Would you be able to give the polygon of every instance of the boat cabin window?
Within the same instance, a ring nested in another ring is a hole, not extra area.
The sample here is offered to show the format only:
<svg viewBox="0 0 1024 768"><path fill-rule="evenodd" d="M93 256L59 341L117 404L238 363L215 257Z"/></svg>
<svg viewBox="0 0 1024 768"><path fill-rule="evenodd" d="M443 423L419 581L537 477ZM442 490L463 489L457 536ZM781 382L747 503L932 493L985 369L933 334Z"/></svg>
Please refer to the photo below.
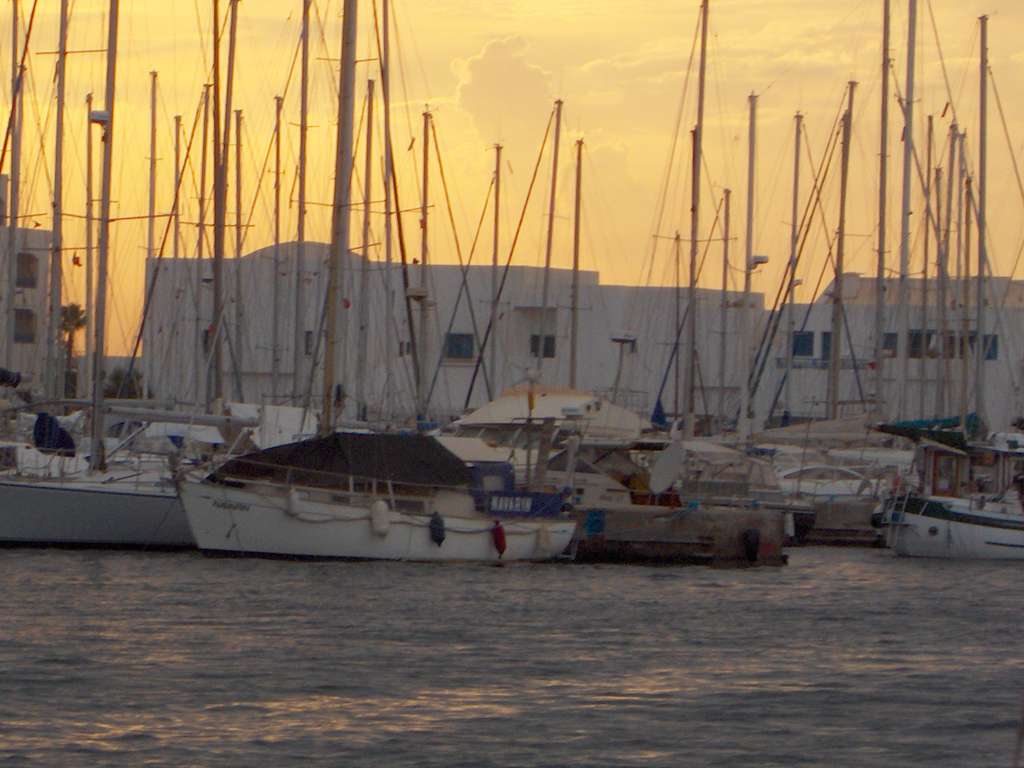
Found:
<svg viewBox="0 0 1024 768"><path fill-rule="evenodd" d="M932 472L932 493L937 495L958 496L960 491L960 471L961 457L947 453L937 453L933 455Z"/></svg>

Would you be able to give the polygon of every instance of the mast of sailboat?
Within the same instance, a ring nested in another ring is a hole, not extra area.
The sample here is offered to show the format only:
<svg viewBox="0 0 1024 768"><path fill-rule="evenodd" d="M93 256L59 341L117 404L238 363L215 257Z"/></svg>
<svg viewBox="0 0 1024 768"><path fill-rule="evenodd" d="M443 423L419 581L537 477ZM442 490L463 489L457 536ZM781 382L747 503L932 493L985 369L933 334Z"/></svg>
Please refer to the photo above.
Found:
<svg viewBox="0 0 1024 768"><path fill-rule="evenodd" d="M389 420L394 414L394 343L397 339L397 324L395 314L395 298L393 290L392 197L392 181L394 174L390 125L390 86L389 73L390 43L389 0L382 0L382 47L380 67L383 106L384 194L384 229L385 263L384 277L386 321L385 328L385 381L384 392L385 414Z"/></svg>
<svg viewBox="0 0 1024 768"><path fill-rule="evenodd" d="M547 324L549 284L549 276L551 264L557 183L560 136L562 105L562 100L558 99L555 103L555 124L552 165L552 178L550 192L545 258L545 263L542 282L541 314L539 324L539 332L536 353L535 382L540 382L540 378L544 359Z"/></svg>
<svg viewBox="0 0 1024 768"><path fill-rule="evenodd" d="M875 376L875 409L877 418L884 419L887 400L884 393L885 343L885 278L887 202L888 154L889 73L891 64L890 51L890 0L883 0L883 32L881 86L880 148L879 163L878 231L875 300L875 338L874 342Z"/></svg>
<svg viewBox="0 0 1024 768"><path fill-rule="evenodd" d="M845 245L845 226L846 204L853 103L856 83L849 81L848 107L843 116L842 129L843 133L842 144L840 201L839 220L832 302L832 321L830 343L828 386L828 418L834 420L839 417L839 381L842 341L843 315L843 280Z"/></svg>
<svg viewBox="0 0 1024 768"><path fill-rule="evenodd" d="M725 418L726 387L728 336L728 275L730 266L729 257L731 196L731 189L724 188L723 251L722 284L720 315L720 328L721 338L719 358L719 387L718 410L717 418L719 427L718 431L722 431Z"/></svg>
<svg viewBox="0 0 1024 768"><path fill-rule="evenodd" d="M949 321L947 304L949 287L949 261L951 250L952 216L952 201L955 173L955 154L958 141L958 125L954 121L950 127L949 152L947 173L946 196L943 238L939 268L939 288L940 328L943 341L940 347L942 358L942 368L938 390L936 412L941 415L946 413L951 404L948 397L951 393L950 356L955 354L953 346L949 338Z"/></svg>
<svg viewBox="0 0 1024 768"><path fill-rule="evenodd" d="M174 181L176 193L173 199L172 215L173 223L173 233L172 256L175 265L174 274L174 294L177 295L181 271L179 267L180 217L180 194L176 191L181 189L182 178L181 155L181 115L174 115L174 123L175 141L174 146L175 160ZM180 401L184 398L184 382L183 377L176 377L175 394L176 399ZM177 334L176 348L179 352L183 352L182 346L185 340L185 336L176 322ZM185 354L176 355L175 366L178 370L184 370Z"/></svg>
<svg viewBox="0 0 1024 768"><path fill-rule="evenodd" d="M195 365L195 395L197 403L201 400L209 401L210 375L211 364L209 355L211 351L209 344L213 342L208 333L208 327L204 329L201 301L204 290L203 259L204 254L206 219L206 194L209 139L210 98L211 84L207 82L203 89L203 136L201 156L200 179L198 194L198 209L195 288L196 304L196 348L202 350L205 362L206 384L205 388L199 365Z"/></svg>
<svg viewBox="0 0 1024 768"><path fill-rule="evenodd" d="M898 340L897 351L900 367L899 380L898 417L907 418L909 370L909 304L908 285L910 254L910 224L911 170L914 148L913 125L914 91L916 48L916 22L917 0L908 0L908 32L906 94L902 104L904 120L903 141L903 159L900 252L900 269L898 289Z"/></svg>
<svg viewBox="0 0 1024 768"><path fill-rule="evenodd" d="M740 441L746 441L750 432L750 419L751 333L750 322L751 276L753 268L753 230L756 138L756 113L757 95L752 93L749 96L748 160L746 222L743 293L741 312L741 337L740 406L738 425Z"/></svg>
<svg viewBox="0 0 1024 768"><path fill-rule="evenodd" d="M335 380L335 366L338 356L338 320L337 315L342 287L341 281L342 259L348 259L349 250L351 185L353 159L352 148L354 104L356 25L356 0L343 0L342 55L340 78L340 94L334 200L332 212L332 233L330 249L326 306L326 349L323 382L323 414L320 425L320 434L329 434L334 430Z"/></svg>
<svg viewBox="0 0 1024 768"><path fill-rule="evenodd" d="M684 376L684 422L683 433L687 438L694 437L695 431L696 350L697 298L696 284L698 252L696 246L698 229L697 212L699 201L699 169L701 153L700 130L696 129L691 133L692 143L692 162L693 174L692 178L693 206L691 214L691 244L689 256L687 292L687 308L684 320L686 327L686 348Z"/></svg>
<svg viewBox="0 0 1024 768"><path fill-rule="evenodd" d="M687 338L693 340L693 344L689 346L684 375L684 405L685 409L683 425L684 435L688 438L694 436L695 420L695 397L696 361L694 357L696 332L695 279L698 254L700 188L700 163L702 156L702 141L705 93L708 14L708 0L702 0L701 9L701 40L698 85L697 122L692 134L693 151L691 169L690 269L691 273L691 290L685 320L688 329Z"/></svg>
<svg viewBox="0 0 1024 768"><path fill-rule="evenodd" d="M431 119L429 109L423 112L422 187L421 210L420 216L421 246L419 277L420 281L418 294L420 319L419 323L420 339L420 348L416 373L418 421L426 421L427 380L426 367L429 353L428 346L428 307L427 266L429 254L428 245L429 142L430 120Z"/></svg>
<svg viewBox="0 0 1024 768"><path fill-rule="evenodd" d="M63 377L63 358L61 346L62 239L63 209L63 156L65 89L65 67L67 51L68 0L60 0L59 42L56 72L57 103L56 110L54 175L53 224L49 273L49 319L47 339L47 395L55 400L64 394Z"/></svg>
<svg viewBox="0 0 1024 768"><path fill-rule="evenodd" d="M359 299L359 331L357 347L356 375L356 386L357 420L365 420L367 416L366 392L369 312L369 248L370 226L371 186L373 159L372 154L374 81L370 78L367 82L366 107L366 137L365 144L363 221L362 226L362 248L361 253Z"/></svg>
<svg viewBox="0 0 1024 768"><path fill-rule="evenodd" d="M19 5L16 1L13 5L12 22L12 106L13 114L11 134L11 163L9 203L10 213L8 221L8 271L4 297L5 315L5 333L4 348L7 366L13 369L16 365L14 355L15 314L14 308L15 288L17 280L17 259L21 248L19 226L21 143L21 134L23 111L23 97L21 86L23 82L24 66L20 61L19 50L20 45L19 24Z"/></svg>
<svg viewBox="0 0 1024 768"><path fill-rule="evenodd" d="M961 373L961 427L967 435L967 419L971 388L970 358L971 308L971 206L973 199L970 174L966 173L966 161L964 155L965 133L959 135L959 176L961 176L961 187L964 191L957 205L959 209L958 217L963 223L963 259L956 259L964 265L964 271L961 280L961 289L963 297L964 310L961 316Z"/></svg>
<svg viewBox="0 0 1024 768"><path fill-rule="evenodd" d="M300 117L299 155L297 174L297 220L295 278L293 396L297 402L303 387L303 356L306 349L303 320L304 316L305 223L306 211L306 182L308 115L309 18L311 0L303 0L301 39Z"/></svg>
<svg viewBox="0 0 1024 768"><path fill-rule="evenodd" d="M785 388L784 393L784 414L791 414L792 402L792 390L793 350L795 327L794 294L797 283L795 274L797 263L797 255L799 232L799 213L798 204L799 198L800 146L802 127L802 115L798 112L795 117L794 168L791 218L792 216L789 264L789 271L786 306L787 336Z"/></svg>
<svg viewBox="0 0 1024 768"><path fill-rule="evenodd" d="M925 219L922 267L920 324L920 346L918 391L919 399L919 418L926 418L926 393L928 373L928 360L929 356L928 341L929 315L928 311L929 299L929 274L930 232L933 220L931 193L932 192L931 169L934 139L934 116L929 114L927 118L925 171L923 175L923 194L925 201Z"/></svg>
<svg viewBox="0 0 1024 768"><path fill-rule="evenodd" d="M148 269L158 269L155 261L155 220L157 132L157 71L150 71L150 129L149 180L147 222L147 243L146 252ZM143 380L148 386L155 380L155 369L153 333L154 323L145 323L144 331L146 342L143 346Z"/></svg>
<svg viewBox="0 0 1024 768"><path fill-rule="evenodd" d="M495 333L498 313L499 281L500 213L501 167L502 144L495 144L494 205L491 282L491 311L490 324L491 334ZM499 378L497 368L497 346L492 338L489 344L490 375L486 380L488 388L488 395L489 401L495 397L499 388Z"/></svg>
<svg viewBox="0 0 1024 768"><path fill-rule="evenodd" d="M85 236L86 289L85 294L86 334L86 356L85 379L83 395L87 398L91 398L93 392L95 307L94 302L94 294L93 233L94 229L93 210L93 170L92 127L92 106L93 96L91 92L86 97L87 116L86 137L86 185Z"/></svg>
<svg viewBox="0 0 1024 768"><path fill-rule="evenodd" d="M95 332L93 393L90 466L92 470L105 469L105 453L103 439L104 407L104 368L105 312L109 247L113 128L118 17L118 0L110 0L108 27L106 77L104 107L102 111L90 112L90 121L103 126L102 153L101 198L97 274L97 297L95 319Z"/></svg>
<svg viewBox="0 0 1024 768"><path fill-rule="evenodd" d="M274 140L275 163L274 172L274 229L272 295L273 306L272 313L272 370L271 393L272 400L276 405L279 393L280 353L280 292L281 238L281 117L283 98L275 95L275 117Z"/></svg>
<svg viewBox="0 0 1024 768"><path fill-rule="evenodd" d="M983 420L985 412L984 362L988 355L989 340L986 335L986 272L988 268L986 239L987 235L986 220L987 185L987 88L988 66L988 16L981 16L980 61L979 132L978 207L978 259L977 292L976 388L975 392L976 400L975 411L978 418Z"/></svg>
<svg viewBox="0 0 1024 768"><path fill-rule="evenodd" d="M244 369L243 330L245 326L245 301L243 300L241 259L243 251L244 217L242 206L242 132L243 118L242 109L234 111L235 119L235 249L234 255L235 299L235 316L234 321L235 339L233 356L236 385L236 393L239 399L244 399L241 376Z"/></svg>
<svg viewBox="0 0 1024 768"><path fill-rule="evenodd" d="M212 119L214 180L213 185L213 224L214 230L212 263L213 279L212 319L210 326L210 342L212 346L211 363L211 375L207 383L207 408L221 397L221 338L220 327L222 311L222 276L224 211L225 201L221 189L223 149L220 144L221 126L220 36L221 24L219 9L219 0L212 0L213 20L213 111Z"/></svg>
<svg viewBox="0 0 1024 768"><path fill-rule="evenodd" d="M677 229L673 239L673 260L675 277L674 296L674 308L675 312L674 319L674 328L675 336L673 353L674 357L674 372L673 411L677 418L681 409L681 382L682 362L679 347L682 331L682 320L683 316L681 306L682 293L681 272L681 235Z"/></svg>
<svg viewBox="0 0 1024 768"><path fill-rule="evenodd" d="M576 163L574 217L573 244L573 262L570 316L571 320L570 337L570 378L569 385L570 389L575 389L577 384L579 293L580 289L579 276L579 249L580 227L582 158L583 141L581 137L576 143Z"/></svg>

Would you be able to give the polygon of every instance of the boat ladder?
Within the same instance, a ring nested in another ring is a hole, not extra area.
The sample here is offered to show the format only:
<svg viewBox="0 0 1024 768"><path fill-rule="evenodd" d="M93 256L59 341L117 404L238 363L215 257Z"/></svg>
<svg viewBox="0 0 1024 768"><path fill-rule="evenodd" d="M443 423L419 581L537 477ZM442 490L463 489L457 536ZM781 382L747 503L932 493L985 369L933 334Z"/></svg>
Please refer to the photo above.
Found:
<svg viewBox="0 0 1024 768"><path fill-rule="evenodd" d="M912 491L899 489L888 498L884 518L887 523L887 538L886 545L890 550L894 547L904 526L903 516L909 503Z"/></svg>

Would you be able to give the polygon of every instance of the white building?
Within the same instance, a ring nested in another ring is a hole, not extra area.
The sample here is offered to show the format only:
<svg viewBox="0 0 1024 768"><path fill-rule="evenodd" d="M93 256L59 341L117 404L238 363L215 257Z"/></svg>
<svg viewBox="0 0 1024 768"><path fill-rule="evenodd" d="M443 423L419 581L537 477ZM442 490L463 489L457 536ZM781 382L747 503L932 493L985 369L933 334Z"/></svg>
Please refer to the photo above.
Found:
<svg viewBox="0 0 1024 768"><path fill-rule="evenodd" d="M572 383L572 272L550 269L545 316L544 273L541 268L437 265L391 268L352 254L344 266L339 317L342 342L336 363L336 399L343 399L345 418L410 421L426 401L426 422L443 422L534 375L541 385L567 387ZM752 370L752 429L779 423L787 409L792 420L825 417L832 309L829 290L818 302L793 306L792 362L785 353L790 334L787 312L774 314L764 308L762 294L752 294L747 330L743 330L742 294L714 290L698 289L694 409L701 429L736 423L747 342ZM227 400L319 404L322 376L326 244L306 243L298 301L295 280L296 243L286 243L275 256L273 246L223 263L222 394ZM896 358L895 282L886 286L887 318L882 402L884 418L926 418L959 414L963 400L963 370L967 368L969 411L977 410L977 369L982 369L984 415L991 426L1004 426L1021 413L1019 353L1006 340L1020 338L1024 316L1024 284L999 278L992 284L986 331L988 358L980 362L959 357L963 302L951 299L946 321L946 357L939 354L942 322L931 296L928 317L922 318L922 282L911 280L906 365ZM686 333L676 332L687 311L687 289L602 285L596 272L579 273L575 385L650 416L659 400L669 420L685 411ZM212 262L162 259L149 263L149 280L160 267L145 340L144 375L155 398L193 402L211 399L215 391L211 368ZM845 328L840 348L839 412L846 415L875 410L875 280L850 274L844 277ZM966 348L973 348L977 322L970 320ZM947 296L959 296L959 286L951 280ZM367 302L360 300L364 279ZM494 329L487 334L494 307Z"/></svg>

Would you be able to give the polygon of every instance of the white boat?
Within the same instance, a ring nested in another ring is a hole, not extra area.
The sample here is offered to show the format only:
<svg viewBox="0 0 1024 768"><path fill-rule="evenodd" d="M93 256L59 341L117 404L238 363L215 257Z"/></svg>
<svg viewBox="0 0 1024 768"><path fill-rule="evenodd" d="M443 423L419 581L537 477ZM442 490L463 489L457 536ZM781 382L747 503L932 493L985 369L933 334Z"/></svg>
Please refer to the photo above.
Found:
<svg viewBox="0 0 1024 768"><path fill-rule="evenodd" d="M194 541L164 459L111 462L104 471L90 471L88 457L48 452L28 443L11 441L0 444L0 542L9 545L94 546L157 548L194 548Z"/></svg>
<svg viewBox="0 0 1024 768"><path fill-rule="evenodd" d="M918 487L897 488L885 502L880 521L887 530L887 544L896 554L909 556L976 559L1024 559L1024 434L999 434L984 444L964 444L960 447L925 441L919 446L916 460L922 481Z"/></svg>
<svg viewBox="0 0 1024 768"><path fill-rule="evenodd" d="M577 524L562 511L564 491L526 493L509 487L510 472L492 472L493 467L471 468L431 438L419 435L341 432L263 450L230 460L204 478L187 477L179 483L179 491L188 521L199 547L205 552L341 559L464 562L542 561L556 558L568 547Z"/></svg>

